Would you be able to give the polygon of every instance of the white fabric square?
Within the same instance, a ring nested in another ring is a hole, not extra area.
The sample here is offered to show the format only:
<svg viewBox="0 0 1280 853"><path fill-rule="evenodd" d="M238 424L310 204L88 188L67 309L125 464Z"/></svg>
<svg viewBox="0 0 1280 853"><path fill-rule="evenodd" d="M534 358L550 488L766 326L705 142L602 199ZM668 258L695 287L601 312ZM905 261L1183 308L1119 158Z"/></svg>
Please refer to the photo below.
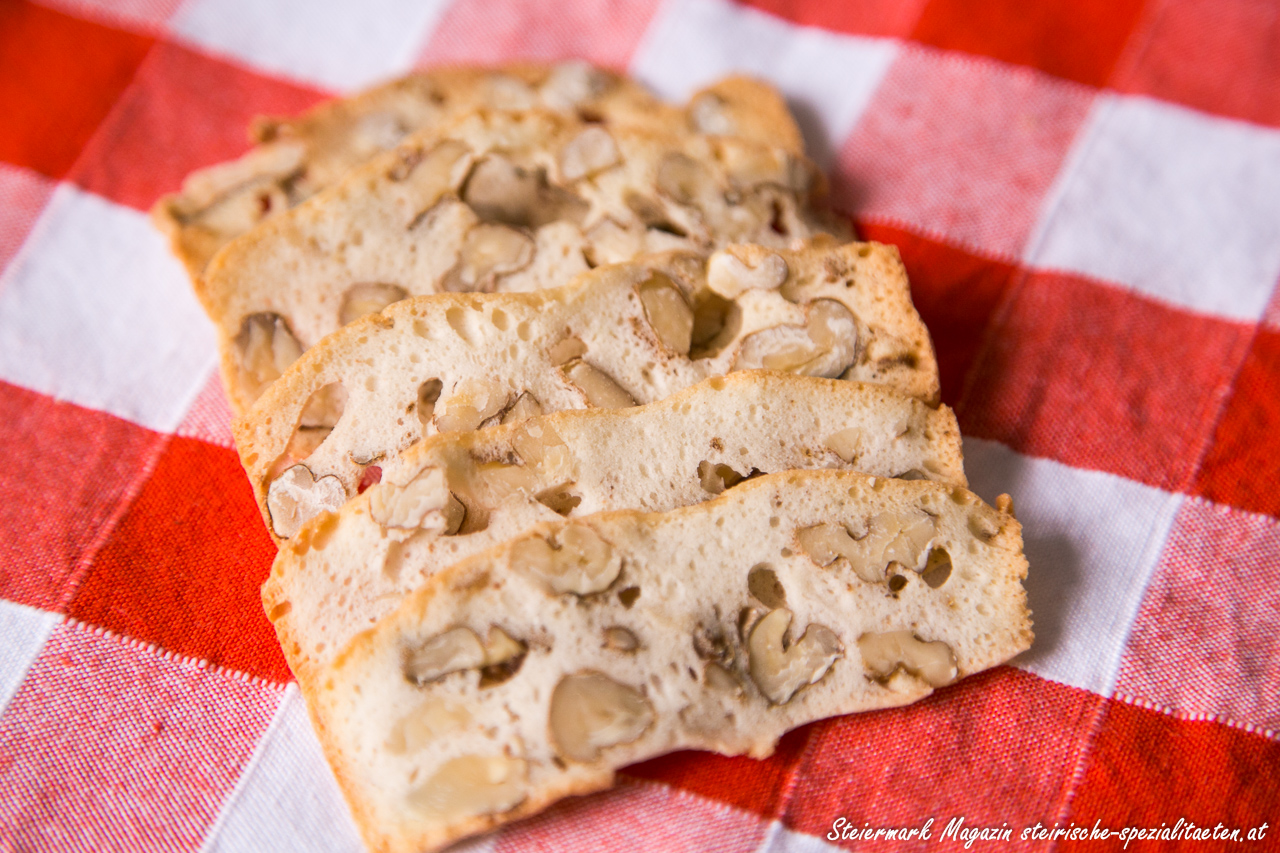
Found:
<svg viewBox="0 0 1280 853"><path fill-rule="evenodd" d="M990 504L999 493L1010 493L1023 531L1025 552L1030 565L1026 586L1036 637L1031 649L1014 660L1015 664L1047 679L1108 696L1113 690L1121 656L1150 578L1162 552L1183 497L1106 473L1073 468L1056 462L1023 456L999 443L965 437L964 444L965 466L973 490Z"/></svg>
<svg viewBox="0 0 1280 853"><path fill-rule="evenodd" d="M38 0L44 5L59 9L69 14L88 19L98 20L110 26L139 29L149 33L161 32L167 20L181 4L181 0Z"/></svg>
<svg viewBox="0 0 1280 853"><path fill-rule="evenodd" d="M783 823L775 821L770 826L765 840L758 849L758 853L836 853L842 848L809 834L787 828Z"/></svg>
<svg viewBox="0 0 1280 853"><path fill-rule="evenodd" d="M1262 322L1272 330L1280 330L1280 284L1278 284L1276 289L1273 293L1262 318Z"/></svg>
<svg viewBox="0 0 1280 853"><path fill-rule="evenodd" d="M55 613L0 599L0 713L7 706L23 680L32 663L40 653L54 627L60 622L62 617Z"/></svg>
<svg viewBox="0 0 1280 853"><path fill-rule="evenodd" d="M0 275L0 378L47 395L119 416L158 431L174 430L216 359L214 330L195 299L187 277L145 215L64 184L58 187L18 258Z"/></svg>
<svg viewBox="0 0 1280 853"><path fill-rule="evenodd" d="M26 168L0 163L0 273L19 252L32 227L52 195L57 185L55 181Z"/></svg>
<svg viewBox="0 0 1280 853"><path fill-rule="evenodd" d="M267 3L256 0L191 0L175 15L171 28L175 34L208 49L235 57L254 67L340 91L365 87L408 70L445 4L445 0L364 0L358 4L339 0L283 0Z"/></svg>
<svg viewBox="0 0 1280 853"><path fill-rule="evenodd" d="M251 850L269 850L278 853L361 853L365 850L333 774L325 760L295 684L290 684L272 723L201 847L207 853L234 853Z"/></svg>
<svg viewBox="0 0 1280 853"><path fill-rule="evenodd" d="M231 425L233 417L222 383L220 370L214 369L206 379L201 390L195 398L175 432L179 436L197 439L231 449L235 448Z"/></svg>
<svg viewBox="0 0 1280 853"><path fill-rule="evenodd" d="M1100 97L1071 159L1046 201L1036 236L1028 243L1027 262L1033 266L1073 271L1134 288L1142 293L1191 309L1249 321L1258 320L1280 275L1280 131L1204 114L1183 107L1143 97L1107 95Z"/></svg>
<svg viewBox="0 0 1280 853"><path fill-rule="evenodd" d="M770 15L721 0L694 0L664 3L631 61L631 72L662 95L673 100L684 100L694 91L732 73L743 73L767 79L784 93L804 133L810 154L823 169L830 169L836 152L866 107L899 49L892 40L852 36L791 24Z"/></svg>

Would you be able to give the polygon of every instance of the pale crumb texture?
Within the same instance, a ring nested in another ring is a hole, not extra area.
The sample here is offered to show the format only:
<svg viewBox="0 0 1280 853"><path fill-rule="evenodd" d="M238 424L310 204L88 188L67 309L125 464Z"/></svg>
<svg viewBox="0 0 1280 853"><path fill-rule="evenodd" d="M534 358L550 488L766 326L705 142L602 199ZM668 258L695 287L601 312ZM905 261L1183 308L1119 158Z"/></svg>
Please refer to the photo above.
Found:
<svg viewBox="0 0 1280 853"><path fill-rule="evenodd" d="M664 511L711 499L750 477L796 469L845 468L879 476L924 479L964 487L960 434L953 413L945 406L936 409L884 387L768 371L745 371L707 380L659 402L631 409L567 411L473 432L448 432L424 439L384 466L381 482L333 513L315 518L283 546L262 591L263 603L299 682L310 682L355 635L392 611L404 597L444 567L519 535L538 523L621 509ZM452 495L466 510L456 531L432 524ZM384 510L396 499L415 515Z"/></svg>
<svg viewBox="0 0 1280 853"><path fill-rule="evenodd" d="M530 533L453 566L430 579L392 614L354 641L306 695L324 746L371 850L432 851L460 838L536 813L562 797L607 788L620 767L680 748L767 757L783 732L816 719L912 702L949 682L998 664L1030 646L1032 635L1022 582L1027 571L1019 523L961 488L925 481L878 479L853 472L809 471L767 475L732 489L718 499L665 513L614 512L538 526ZM862 538L845 556L834 560L803 540L830 524Z"/></svg>
<svg viewBox="0 0 1280 853"><path fill-rule="evenodd" d="M781 96L768 85L750 78L730 77L696 94L684 108L664 104L639 85L619 75L576 61L554 64L516 64L495 68L447 67L412 74L346 98L326 102L295 118L259 118L250 130L254 147L239 159L200 169L188 176L180 192L163 196L152 209L153 219L193 278L197 281L219 248L263 221L298 204L341 179L350 170L416 132L444 125L458 116L481 107L508 110L544 109L583 116L611 125L661 126L673 132L735 135L783 147L798 154L803 152L803 139Z"/></svg>
<svg viewBox="0 0 1280 853"><path fill-rule="evenodd" d="M375 311L402 297L439 292L526 291L561 285L590 267L627 260L646 253L678 249L703 253L731 243L748 242L787 248L821 233L846 239L848 227L821 208L825 185L813 164L787 149L730 137L668 132L660 126L605 126L544 109L516 113L485 108L415 135L352 171L342 180L293 209L269 219L220 251L196 283L196 291L218 330L230 401L241 412L274 377L245 350L249 326L269 316L302 351L365 311ZM383 304L367 301L369 287L383 287Z"/></svg>
<svg viewBox="0 0 1280 853"><path fill-rule="evenodd" d="M704 259L675 252L591 270L563 288L527 293L433 295L404 300L346 327L299 357L233 427L238 449L269 528L277 538L290 538L306 519L354 495L369 466L384 466L416 440L443 431L473 429L563 409L614 408L657 401L707 378L751 367L881 384L936 406L939 375L928 333L912 305L906 276L896 249L872 243L837 245L823 240L797 251L737 245ZM741 277L751 285L733 289Z"/></svg>

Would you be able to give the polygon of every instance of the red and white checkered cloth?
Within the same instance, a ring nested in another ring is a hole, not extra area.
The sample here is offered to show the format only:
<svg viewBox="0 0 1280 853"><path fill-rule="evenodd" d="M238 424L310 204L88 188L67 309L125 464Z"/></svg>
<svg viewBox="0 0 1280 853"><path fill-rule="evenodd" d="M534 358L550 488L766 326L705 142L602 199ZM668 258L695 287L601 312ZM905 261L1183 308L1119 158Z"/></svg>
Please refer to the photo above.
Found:
<svg viewBox="0 0 1280 853"><path fill-rule="evenodd" d="M791 733L767 762L683 753L631 768L617 791L574 801L473 843L480 850L890 850L894 843L831 838L832 825L917 828L933 817L932 847L949 820L1012 829L1011 847L1055 848L1061 841L1021 840L1023 827L1222 825L1247 831L1280 821L1280 118L1280 5L1269 0L766 0L742 6L726 0L278 0L0 0L0 796L0 850L358 850L359 843L257 598L273 552L231 445L210 327L145 210L192 169L238 155L253 114L296 112L319 100L428 64L578 56L627 71L674 100L732 70L774 81L794 103L816 157L832 172L836 199L868 237L901 246L918 306L938 346L944 398L960 415L970 478L984 498L1010 491L1025 527L1037 641L1028 655L907 708L822 722Z"/></svg>

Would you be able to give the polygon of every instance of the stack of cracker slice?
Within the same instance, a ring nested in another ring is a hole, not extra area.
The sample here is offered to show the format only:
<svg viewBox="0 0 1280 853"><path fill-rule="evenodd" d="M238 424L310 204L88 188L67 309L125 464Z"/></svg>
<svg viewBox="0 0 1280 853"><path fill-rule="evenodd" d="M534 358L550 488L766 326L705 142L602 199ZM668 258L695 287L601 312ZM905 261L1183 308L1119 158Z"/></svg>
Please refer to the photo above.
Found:
<svg viewBox="0 0 1280 853"><path fill-rule="evenodd" d="M728 78L675 108L626 79L581 63L428 71L254 130L257 145L240 160L198 172L154 210L217 328L238 449L268 529L281 548L262 596L331 764L371 850L426 851L539 811L561 797L608 788L618 768L678 748L767 757L784 731L822 717L905 704L1029 647L1021 532L1006 495L992 508L967 490L955 415L939 404L938 367L895 248L858 241L824 205L825 186L780 95L753 79Z"/></svg>

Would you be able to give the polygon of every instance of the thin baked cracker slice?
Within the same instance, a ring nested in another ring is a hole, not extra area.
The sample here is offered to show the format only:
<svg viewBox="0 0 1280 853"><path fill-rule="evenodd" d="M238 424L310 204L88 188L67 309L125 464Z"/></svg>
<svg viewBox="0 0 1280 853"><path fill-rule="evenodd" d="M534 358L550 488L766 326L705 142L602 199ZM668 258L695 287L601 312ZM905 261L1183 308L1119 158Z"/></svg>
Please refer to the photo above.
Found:
<svg viewBox="0 0 1280 853"><path fill-rule="evenodd" d="M744 245L715 254L709 261L675 253L592 270L565 288L518 294L440 294L406 300L342 329L306 353L232 426L241 458L267 523L278 537L289 537L303 521L324 509L335 509L356 493L362 480L420 438L442 431L475 428L565 409L619 408L656 401L707 378L743 369L763 368L882 384L936 406L939 375L927 332L911 302L905 274L895 248L872 244L822 245L792 252ZM267 510L274 499L284 512Z"/></svg>
<svg viewBox="0 0 1280 853"><path fill-rule="evenodd" d="M803 140L780 95L768 85L748 78L728 78L694 95L683 109L662 103L641 86L617 74L576 61L551 65L521 64L490 68L442 68L416 73L348 97L326 102L293 119L261 118L250 128L254 148L238 159L197 170L186 179L180 192L162 197L152 209L153 220L170 239L172 248L195 280L218 250L237 236L333 184L353 168L418 131L445 123L462 114L481 107L510 110L548 109L610 124L639 124L700 133L734 135L757 139L801 153Z"/></svg>
<svg viewBox="0 0 1280 853"><path fill-rule="evenodd" d="M345 324L407 296L447 291L526 291L561 285L593 266L627 260L646 252L679 249L703 252L731 243L748 242L784 247L824 232L847 237L847 226L813 211L822 190L820 176L811 163L783 148L736 139L632 127L608 127L549 112L480 111L417 136L355 170L335 186L229 244L210 265L196 290L218 329L230 401L238 414L300 353Z"/></svg>
<svg viewBox="0 0 1280 853"><path fill-rule="evenodd" d="M1022 582L1027 573L1020 526L1009 512L993 509L964 489L923 481L884 480L850 472L806 471L764 476L711 501L660 515L618 511L545 526L436 575L394 612L349 646L306 699L327 754L369 847L385 851L434 850L455 840L538 812L562 797L608 788L618 768L680 748L767 757L783 732L820 718L910 703L953 681L1001 663L1029 646L1033 635Z"/></svg>
<svg viewBox="0 0 1280 853"><path fill-rule="evenodd" d="M382 480L335 512L312 520L282 548L262 591L262 600L298 681L310 682L355 635L386 615L426 579L451 564L521 534L538 523L620 509L664 511L710 499L750 477L796 469L843 468L886 477L920 478L964 487L960 435L953 413L879 386L766 371L742 371L706 381L650 405L618 410L565 411L474 432L446 432L417 443L383 468Z"/></svg>

